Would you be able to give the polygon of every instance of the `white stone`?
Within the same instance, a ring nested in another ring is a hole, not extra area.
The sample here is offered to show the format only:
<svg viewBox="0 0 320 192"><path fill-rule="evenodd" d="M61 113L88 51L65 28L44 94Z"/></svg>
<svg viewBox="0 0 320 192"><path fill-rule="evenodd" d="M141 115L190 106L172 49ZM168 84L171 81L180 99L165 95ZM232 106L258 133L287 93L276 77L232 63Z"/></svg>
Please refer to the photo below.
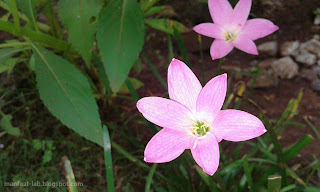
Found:
<svg viewBox="0 0 320 192"><path fill-rule="evenodd" d="M258 67L261 69L267 69L271 68L272 63L277 59L271 58L271 59L267 59L263 60L262 61L258 63Z"/></svg>
<svg viewBox="0 0 320 192"><path fill-rule="evenodd" d="M298 74L299 67L297 63L296 63L288 56L286 57L284 57L273 62L271 66L274 74L282 79L291 79Z"/></svg>
<svg viewBox="0 0 320 192"><path fill-rule="evenodd" d="M263 56L267 56L274 57L277 55L278 49L278 45L276 41L270 41L259 45L257 48L259 53L259 55Z"/></svg>
<svg viewBox="0 0 320 192"><path fill-rule="evenodd" d="M320 16L319 15L315 17L314 22L315 25L319 25L320 23Z"/></svg>
<svg viewBox="0 0 320 192"><path fill-rule="evenodd" d="M299 41L291 41L283 43L280 47L280 55L282 56L286 56L291 55L298 49L300 44Z"/></svg>
<svg viewBox="0 0 320 192"><path fill-rule="evenodd" d="M309 51L307 52L313 53L319 57L320 57L320 41L316 39L312 39L308 41L302 44L301 43L300 49L301 49L304 50L302 49Z"/></svg>
<svg viewBox="0 0 320 192"><path fill-rule="evenodd" d="M315 64L317 61L317 57L313 54L303 49L302 49L298 51L294 54L294 56L296 61L303 64L310 66Z"/></svg>

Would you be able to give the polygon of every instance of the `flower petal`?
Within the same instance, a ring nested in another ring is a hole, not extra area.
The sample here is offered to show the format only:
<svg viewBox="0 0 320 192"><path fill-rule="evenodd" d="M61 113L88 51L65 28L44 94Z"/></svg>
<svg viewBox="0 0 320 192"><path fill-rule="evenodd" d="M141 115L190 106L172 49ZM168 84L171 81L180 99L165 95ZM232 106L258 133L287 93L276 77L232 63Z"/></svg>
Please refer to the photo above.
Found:
<svg viewBox="0 0 320 192"><path fill-rule="evenodd" d="M169 95L171 99L176 101L189 108L189 110L193 111L193 113L196 109L196 101L199 94L202 88L202 87L199 81L195 75L189 68L188 66L183 63L183 62L176 59L173 59L168 69L168 87Z"/></svg>
<svg viewBox="0 0 320 192"><path fill-rule="evenodd" d="M227 24L231 15L233 10L230 4L227 0L209 0L208 3L209 9L213 22L222 25Z"/></svg>
<svg viewBox="0 0 320 192"><path fill-rule="evenodd" d="M231 52L234 47L231 43L227 43L225 40L217 39L212 43L210 50L210 55L211 53L212 60L219 59L226 56L227 54Z"/></svg>
<svg viewBox="0 0 320 192"><path fill-rule="evenodd" d="M222 26L218 24L208 23L203 23L194 27L193 30L198 33L205 36L214 38L219 39L223 39L223 31L224 33Z"/></svg>
<svg viewBox="0 0 320 192"><path fill-rule="evenodd" d="M197 114L199 121L203 120L207 121L208 124L212 124L215 118L218 114L224 102L226 96L227 86L227 74L223 74L216 77L215 77L209 81L201 91L197 100Z"/></svg>
<svg viewBox="0 0 320 192"><path fill-rule="evenodd" d="M146 97L141 99L137 102L137 106L138 110L142 113L145 118L151 122L158 125L158 126L173 129L184 129L181 127L186 127L190 126L190 122L187 120L186 116L191 117L191 113L186 107L179 103L175 101L163 98L157 97Z"/></svg>
<svg viewBox="0 0 320 192"><path fill-rule="evenodd" d="M234 10L233 11L231 19L231 25L235 25L236 27L240 27L244 26L248 18L250 12L252 1L253 0L239 0L239 1L236 6Z"/></svg>
<svg viewBox="0 0 320 192"><path fill-rule="evenodd" d="M253 55L258 55L257 47L256 46L254 42L245 35L244 34L240 34L240 35L236 37L236 39L233 43L236 48L240 49L240 50Z"/></svg>
<svg viewBox="0 0 320 192"><path fill-rule="evenodd" d="M214 134L217 138L218 142L219 142L223 139L230 141L243 141L251 139L259 136L266 132L266 130L263 124L260 119L244 111L228 109L229 110L221 110L212 125Z"/></svg>
<svg viewBox="0 0 320 192"><path fill-rule="evenodd" d="M266 19L250 19L252 20L248 20L241 31L241 33L246 35L249 39L254 40L265 37L266 36L274 32L279 29L279 28L270 21Z"/></svg>
<svg viewBox="0 0 320 192"><path fill-rule="evenodd" d="M193 157L196 162L203 170L205 172L210 175L213 175L216 171L219 165L219 158L220 156L218 143L215 137L212 133L206 133L208 134L204 137L206 138L201 138L194 142L197 142L195 148L192 148L191 150Z"/></svg>
<svg viewBox="0 0 320 192"><path fill-rule="evenodd" d="M183 153L185 149L189 149L191 145L193 140L193 136L187 135L187 131L179 131L165 128L161 130L155 135L152 138L148 143L145 150L144 155L144 161L152 163L162 163L172 161Z"/></svg>

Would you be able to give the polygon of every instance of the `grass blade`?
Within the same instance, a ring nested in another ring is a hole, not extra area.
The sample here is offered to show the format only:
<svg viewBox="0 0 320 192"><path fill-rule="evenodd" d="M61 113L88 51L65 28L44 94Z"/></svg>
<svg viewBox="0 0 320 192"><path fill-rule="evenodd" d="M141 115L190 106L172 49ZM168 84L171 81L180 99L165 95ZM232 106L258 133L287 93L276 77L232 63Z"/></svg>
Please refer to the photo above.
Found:
<svg viewBox="0 0 320 192"><path fill-rule="evenodd" d="M112 161L111 146L111 144L108 130L106 126L107 125L103 125L103 136L104 152L106 171L106 176L107 186L108 192L113 192L115 191L114 182L114 178Z"/></svg>
<svg viewBox="0 0 320 192"><path fill-rule="evenodd" d="M156 163L154 163L149 173L146 181L145 192L149 192L150 190L152 179L155 172L156 168L158 164Z"/></svg>
<svg viewBox="0 0 320 192"><path fill-rule="evenodd" d="M191 65L188 55L185 45L181 36L179 32L175 26L173 26L173 34L175 38L177 41L180 52L181 55L184 62L190 67L191 67Z"/></svg>
<svg viewBox="0 0 320 192"><path fill-rule="evenodd" d="M61 159L64 171L68 184L68 188L69 192L78 192L76 180L75 182L75 178L70 161L69 160L66 156L63 156L62 159Z"/></svg>
<svg viewBox="0 0 320 192"><path fill-rule="evenodd" d="M268 192L280 192L281 187L281 183L282 177L277 175L273 175L275 176L269 176L268 179Z"/></svg>
<svg viewBox="0 0 320 192"><path fill-rule="evenodd" d="M255 191L254 188L253 181L251 175L251 170L248 163L248 157L246 156L244 156L243 160L243 164L244 170L247 180L248 183L250 188L250 191Z"/></svg>
<svg viewBox="0 0 320 192"><path fill-rule="evenodd" d="M314 125L310 122L306 116L302 118L306 121L306 122L313 130L317 136L320 141L320 133Z"/></svg>
<svg viewBox="0 0 320 192"><path fill-rule="evenodd" d="M284 159L283 157L284 162L286 162L293 158L294 157L305 147L310 143L313 141L313 137L310 135L305 135L303 138L293 145L286 150L285 149L284 155Z"/></svg>
<svg viewBox="0 0 320 192"><path fill-rule="evenodd" d="M128 87L128 89L130 92L132 97L135 102L136 104L140 98L138 94L134 88L134 87L129 79L130 78L126 78L125 82L127 87Z"/></svg>
<svg viewBox="0 0 320 192"><path fill-rule="evenodd" d="M155 67L145 53L143 51L143 57L147 64L150 69L155 76L158 80L163 86L166 90L168 89L167 86L166 82Z"/></svg>

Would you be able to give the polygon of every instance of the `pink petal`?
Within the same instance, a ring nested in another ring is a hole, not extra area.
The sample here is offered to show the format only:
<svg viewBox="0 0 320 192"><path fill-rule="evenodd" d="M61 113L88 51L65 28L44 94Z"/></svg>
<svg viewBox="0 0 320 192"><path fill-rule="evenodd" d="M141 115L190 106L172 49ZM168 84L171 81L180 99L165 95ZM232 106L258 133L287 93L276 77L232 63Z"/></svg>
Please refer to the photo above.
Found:
<svg viewBox="0 0 320 192"><path fill-rule="evenodd" d="M240 49L240 50L253 55L258 55L258 53L257 48L254 42L245 35L244 34L240 34L240 35L236 37L235 41L233 43L236 48Z"/></svg>
<svg viewBox="0 0 320 192"><path fill-rule="evenodd" d="M189 68L189 67L182 62L176 59L173 59L169 67L168 72L168 87L169 95L171 99L176 101L187 107L192 111L196 111L196 101L199 94L202 88L202 87L199 81L195 75Z"/></svg>
<svg viewBox="0 0 320 192"><path fill-rule="evenodd" d="M186 107L179 103L175 101L163 98L157 97L146 97L141 99L137 102L137 106L138 110L142 113L145 118L151 122L158 125L158 126L173 129L183 129L183 127L187 127L190 126L190 123L186 116L191 117L191 113Z"/></svg>
<svg viewBox="0 0 320 192"><path fill-rule="evenodd" d="M262 122L255 116L243 111L237 110L227 109L229 110L221 110L212 125L214 131L213 131L219 143L223 139L230 141L243 141L251 139L259 136L266 132L266 130Z"/></svg>
<svg viewBox="0 0 320 192"><path fill-rule="evenodd" d="M211 53L212 60L219 59L226 56L227 54L231 52L234 47L231 43L227 43L225 40L217 39L212 43L210 50L210 55Z"/></svg>
<svg viewBox="0 0 320 192"><path fill-rule="evenodd" d="M206 133L208 134L204 136L206 138L201 138L194 142L197 142L195 148L192 148L191 150L193 157L196 162L203 170L205 172L210 175L213 175L216 171L219 165L219 158L220 156L218 143L214 135L210 133Z"/></svg>
<svg viewBox="0 0 320 192"><path fill-rule="evenodd" d="M215 77L209 81L201 91L197 100L197 115L199 120L205 120L208 124L212 124L215 118L218 114L224 102L226 96L227 86L227 74L223 74L216 77Z"/></svg>
<svg viewBox="0 0 320 192"><path fill-rule="evenodd" d="M223 39L223 31L224 33L222 26L218 24L208 23L203 23L194 27L193 30L198 33L202 35L210 37L219 39Z"/></svg>
<svg viewBox="0 0 320 192"><path fill-rule="evenodd" d="M254 40L265 37L266 36L274 32L279 29L279 28L270 21L265 19L250 19L252 20L248 20L241 31L241 33L245 34L249 39Z"/></svg>
<svg viewBox="0 0 320 192"><path fill-rule="evenodd" d="M233 11L231 19L231 24L236 26L237 27L243 27L246 22L248 18L250 12L252 1L253 0L239 0L239 1L236 6L234 10Z"/></svg>
<svg viewBox="0 0 320 192"><path fill-rule="evenodd" d="M227 0L209 0L208 3L210 13L214 23L216 23L222 25L227 24L231 15L233 10L230 4Z"/></svg>
<svg viewBox="0 0 320 192"><path fill-rule="evenodd" d="M191 146L193 140L193 136L187 135L187 131L178 131L170 129L165 128L161 130L155 135L152 138L148 143L145 150L144 155L144 161L152 163L162 163L172 161L183 153L185 149L189 149Z"/></svg>

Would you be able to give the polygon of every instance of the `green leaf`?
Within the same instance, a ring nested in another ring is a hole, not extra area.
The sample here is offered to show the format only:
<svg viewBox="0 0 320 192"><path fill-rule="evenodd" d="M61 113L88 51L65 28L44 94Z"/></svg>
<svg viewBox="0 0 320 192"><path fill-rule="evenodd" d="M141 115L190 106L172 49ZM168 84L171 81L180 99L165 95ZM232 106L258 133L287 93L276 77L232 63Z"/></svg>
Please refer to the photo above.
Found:
<svg viewBox="0 0 320 192"><path fill-rule="evenodd" d="M11 72L16 64L19 62L19 58L10 58L5 61L6 62L0 63L0 74L4 72L6 72L11 73Z"/></svg>
<svg viewBox="0 0 320 192"><path fill-rule="evenodd" d="M102 146L101 122L99 118L98 109L95 99L87 79L77 68L66 60L54 54L39 46L32 44L33 51L36 63L36 74L37 86L42 100L51 112L54 115L64 124L85 138Z"/></svg>
<svg viewBox="0 0 320 192"><path fill-rule="evenodd" d="M35 9L36 7L36 0L17 0L17 5L20 10L26 15L29 21L32 28L37 30L37 26L36 22L37 14Z"/></svg>
<svg viewBox="0 0 320 192"><path fill-rule="evenodd" d="M145 30L143 14L138 3L134 0L117 0L110 3L102 13L98 25L97 40L98 46L111 87L114 93L118 92L119 89L127 77L129 72L137 58L142 48L144 41Z"/></svg>
<svg viewBox="0 0 320 192"><path fill-rule="evenodd" d="M89 68L92 56L91 51L94 45L95 35L97 29L96 26L99 13L104 3L104 0L60 0L58 4L58 12L59 18L64 26L68 29L69 41L79 53L82 57L88 66Z"/></svg>
<svg viewBox="0 0 320 192"><path fill-rule="evenodd" d="M11 123L12 115L6 115L4 113L0 121L0 127L5 130L8 134L15 136L19 136L21 133L19 129L13 126L12 125Z"/></svg>
<svg viewBox="0 0 320 192"><path fill-rule="evenodd" d="M19 52L25 50L29 48L24 47L20 47L18 48L8 48L0 49L0 64L1 64L5 61Z"/></svg>
<svg viewBox="0 0 320 192"><path fill-rule="evenodd" d="M283 156L284 162L286 162L288 161L297 155L300 151L310 143L313 141L313 137L310 135L305 135L303 138L293 145L288 148L284 151L284 158Z"/></svg>
<svg viewBox="0 0 320 192"><path fill-rule="evenodd" d="M48 150L49 151L45 151L45 152L42 159L42 163L47 163L51 161L52 159L52 154L53 156L52 151Z"/></svg>
<svg viewBox="0 0 320 192"><path fill-rule="evenodd" d="M139 80L135 78L128 78L132 85L134 89L135 90L136 90L142 87L143 86L145 85ZM130 92L130 91L127 86L126 83L123 83L118 92L118 93L129 94Z"/></svg>
<svg viewBox="0 0 320 192"><path fill-rule="evenodd" d="M146 19L145 22L146 24L155 29L161 31L168 33L172 35L174 33L173 29L173 25L176 28L179 33L182 33L187 31L187 28L181 23L177 21L168 19Z"/></svg>
<svg viewBox="0 0 320 192"><path fill-rule="evenodd" d="M276 175L272 176L269 176L268 179L268 192L279 192L281 188L281 178L283 177Z"/></svg>

